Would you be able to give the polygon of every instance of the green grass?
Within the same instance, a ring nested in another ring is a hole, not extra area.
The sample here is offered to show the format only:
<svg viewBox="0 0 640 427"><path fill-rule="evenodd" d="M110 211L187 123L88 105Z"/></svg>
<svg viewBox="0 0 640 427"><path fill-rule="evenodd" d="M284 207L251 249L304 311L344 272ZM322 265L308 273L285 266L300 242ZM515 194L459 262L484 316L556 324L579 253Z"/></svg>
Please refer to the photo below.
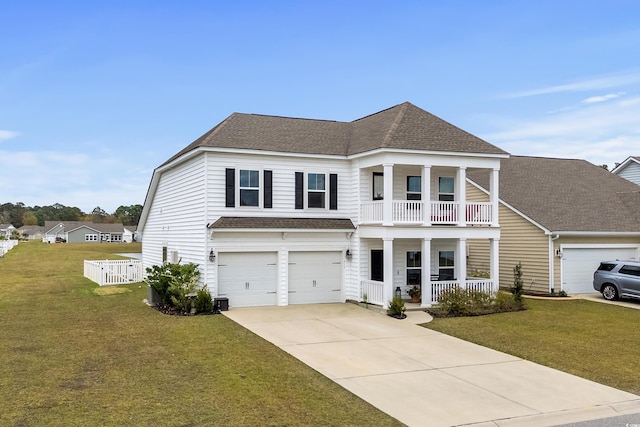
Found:
<svg viewBox="0 0 640 427"><path fill-rule="evenodd" d="M487 316L435 319L425 327L554 368L635 394L640 394L640 310L583 300L544 300L524 299L529 310L517 312L496 314Z"/></svg>
<svg viewBox="0 0 640 427"><path fill-rule="evenodd" d="M333 425L338 426L393 426L401 424L274 346L221 315L210 316L178 317L164 315L144 305L146 286L140 283L116 287L124 292L95 293L98 286L83 277L83 260L118 258L114 253L140 251L140 244L48 244L29 242L20 244L0 259L0 425L29 426L55 425L74 426L198 426L202 425L253 426Z"/></svg>

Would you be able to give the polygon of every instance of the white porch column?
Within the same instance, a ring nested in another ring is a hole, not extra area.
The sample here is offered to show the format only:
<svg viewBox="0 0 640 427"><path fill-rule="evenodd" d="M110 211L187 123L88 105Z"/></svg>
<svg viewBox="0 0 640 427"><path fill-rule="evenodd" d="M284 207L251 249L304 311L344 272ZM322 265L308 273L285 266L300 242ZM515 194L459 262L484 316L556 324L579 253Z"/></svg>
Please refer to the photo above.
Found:
<svg viewBox="0 0 640 427"><path fill-rule="evenodd" d="M457 279L461 286L461 287L466 288L467 265L466 248L466 238L460 238L458 241L458 247L456 253L456 259Z"/></svg>
<svg viewBox="0 0 640 427"><path fill-rule="evenodd" d="M498 216L499 210L499 169L493 169L490 176L490 200L492 207L492 221L491 226L499 226Z"/></svg>
<svg viewBox="0 0 640 427"><path fill-rule="evenodd" d="M458 213L458 226L466 226L466 167L459 167L457 171L457 187Z"/></svg>
<svg viewBox="0 0 640 427"><path fill-rule="evenodd" d="M493 291L497 291L499 288L499 239L490 239L490 278L493 284Z"/></svg>
<svg viewBox="0 0 640 427"><path fill-rule="evenodd" d="M421 196L423 204L423 225L427 226L431 225L431 175L430 166L425 165L423 168L422 179L422 194Z"/></svg>
<svg viewBox="0 0 640 427"><path fill-rule="evenodd" d="M393 164L384 164L384 173L383 182L384 186L383 191L383 221L382 226L389 226L393 225L392 211L393 207Z"/></svg>
<svg viewBox="0 0 640 427"><path fill-rule="evenodd" d="M384 301L383 308L388 308L389 304L393 297L393 279L394 275L393 256L393 238L383 238L383 276L384 281L383 290L383 299Z"/></svg>
<svg viewBox="0 0 640 427"><path fill-rule="evenodd" d="M431 238L424 238L422 242L422 249L421 247L422 255L421 263L422 275L422 294L421 307L431 307L433 302L432 300L431 281Z"/></svg>

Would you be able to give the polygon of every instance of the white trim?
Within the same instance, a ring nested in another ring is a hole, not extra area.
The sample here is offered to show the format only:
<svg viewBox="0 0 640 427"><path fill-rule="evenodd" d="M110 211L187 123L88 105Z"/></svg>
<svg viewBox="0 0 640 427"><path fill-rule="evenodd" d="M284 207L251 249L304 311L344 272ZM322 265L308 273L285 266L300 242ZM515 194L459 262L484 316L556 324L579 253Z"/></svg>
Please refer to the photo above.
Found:
<svg viewBox="0 0 640 427"><path fill-rule="evenodd" d="M598 244L572 244L566 243L568 244L561 244L560 247L561 252L565 248L591 248L595 249L618 248L631 248L640 249L640 244L627 243L623 243L615 244L617 243L608 244L604 243Z"/></svg>
<svg viewBox="0 0 640 427"><path fill-rule="evenodd" d="M612 169L611 173L617 175L631 163L634 162L640 164L640 161L636 159L632 156L629 156L629 157L613 169Z"/></svg>

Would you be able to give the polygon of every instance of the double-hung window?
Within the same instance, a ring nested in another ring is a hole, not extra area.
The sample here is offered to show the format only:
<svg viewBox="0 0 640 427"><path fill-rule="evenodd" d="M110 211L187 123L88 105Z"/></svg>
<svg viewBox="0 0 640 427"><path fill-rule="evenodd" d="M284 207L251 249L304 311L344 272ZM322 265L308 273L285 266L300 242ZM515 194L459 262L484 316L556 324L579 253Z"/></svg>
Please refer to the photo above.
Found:
<svg viewBox="0 0 640 427"><path fill-rule="evenodd" d="M240 206L246 206L259 207L259 189L260 181L259 177L260 175L258 170L239 170L239 178Z"/></svg>
<svg viewBox="0 0 640 427"><path fill-rule="evenodd" d="M454 187L454 177L439 177L438 188L438 193L439 201L454 201L454 194L455 196Z"/></svg>
<svg viewBox="0 0 640 427"><path fill-rule="evenodd" d="M307 192L308 202L307 206L310 208L325 208L326 204L326 183L325 174L309 173L307 177Z"/></svg>
<svg viewBox="0 0 640 427"><path fill-rule="evenodd" d="M454 251L439 251L438 268L439 280L454 280L455 274L455 255Z"/></svg>
<svg viewBox="0 0 640 427"><path fill-rule="evenodd" d="M407 275L407 286L421 285L421 275L422 271L421 264L421 251L409 251L406 253Z"/></svg>
<svg viewBox="0 0 640 427"><path fill-rule="evenodd" d="M421 200L421 176L407 176L407 191L406 200Z"/></svg>

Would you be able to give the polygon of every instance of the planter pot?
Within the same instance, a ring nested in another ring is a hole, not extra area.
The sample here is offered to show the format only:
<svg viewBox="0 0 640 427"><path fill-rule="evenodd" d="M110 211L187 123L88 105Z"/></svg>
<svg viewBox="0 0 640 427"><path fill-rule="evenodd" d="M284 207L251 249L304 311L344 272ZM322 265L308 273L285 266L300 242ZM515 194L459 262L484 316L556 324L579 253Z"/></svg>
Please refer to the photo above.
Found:
<svg viewBox="0 0 640 427"><path fill-rule="evenodd" d="M155 306L160 303L161 303L161 299L158 293L150 286L148 286L148 292L147 301L150 306Z"/></svg>
<svg viewBox="0 0 640 427"><path fill-rule="evenodd" d="M421 297L418 295L414 295L412 296L411 297L411 303L420 303L421 301Z"/></svg>

